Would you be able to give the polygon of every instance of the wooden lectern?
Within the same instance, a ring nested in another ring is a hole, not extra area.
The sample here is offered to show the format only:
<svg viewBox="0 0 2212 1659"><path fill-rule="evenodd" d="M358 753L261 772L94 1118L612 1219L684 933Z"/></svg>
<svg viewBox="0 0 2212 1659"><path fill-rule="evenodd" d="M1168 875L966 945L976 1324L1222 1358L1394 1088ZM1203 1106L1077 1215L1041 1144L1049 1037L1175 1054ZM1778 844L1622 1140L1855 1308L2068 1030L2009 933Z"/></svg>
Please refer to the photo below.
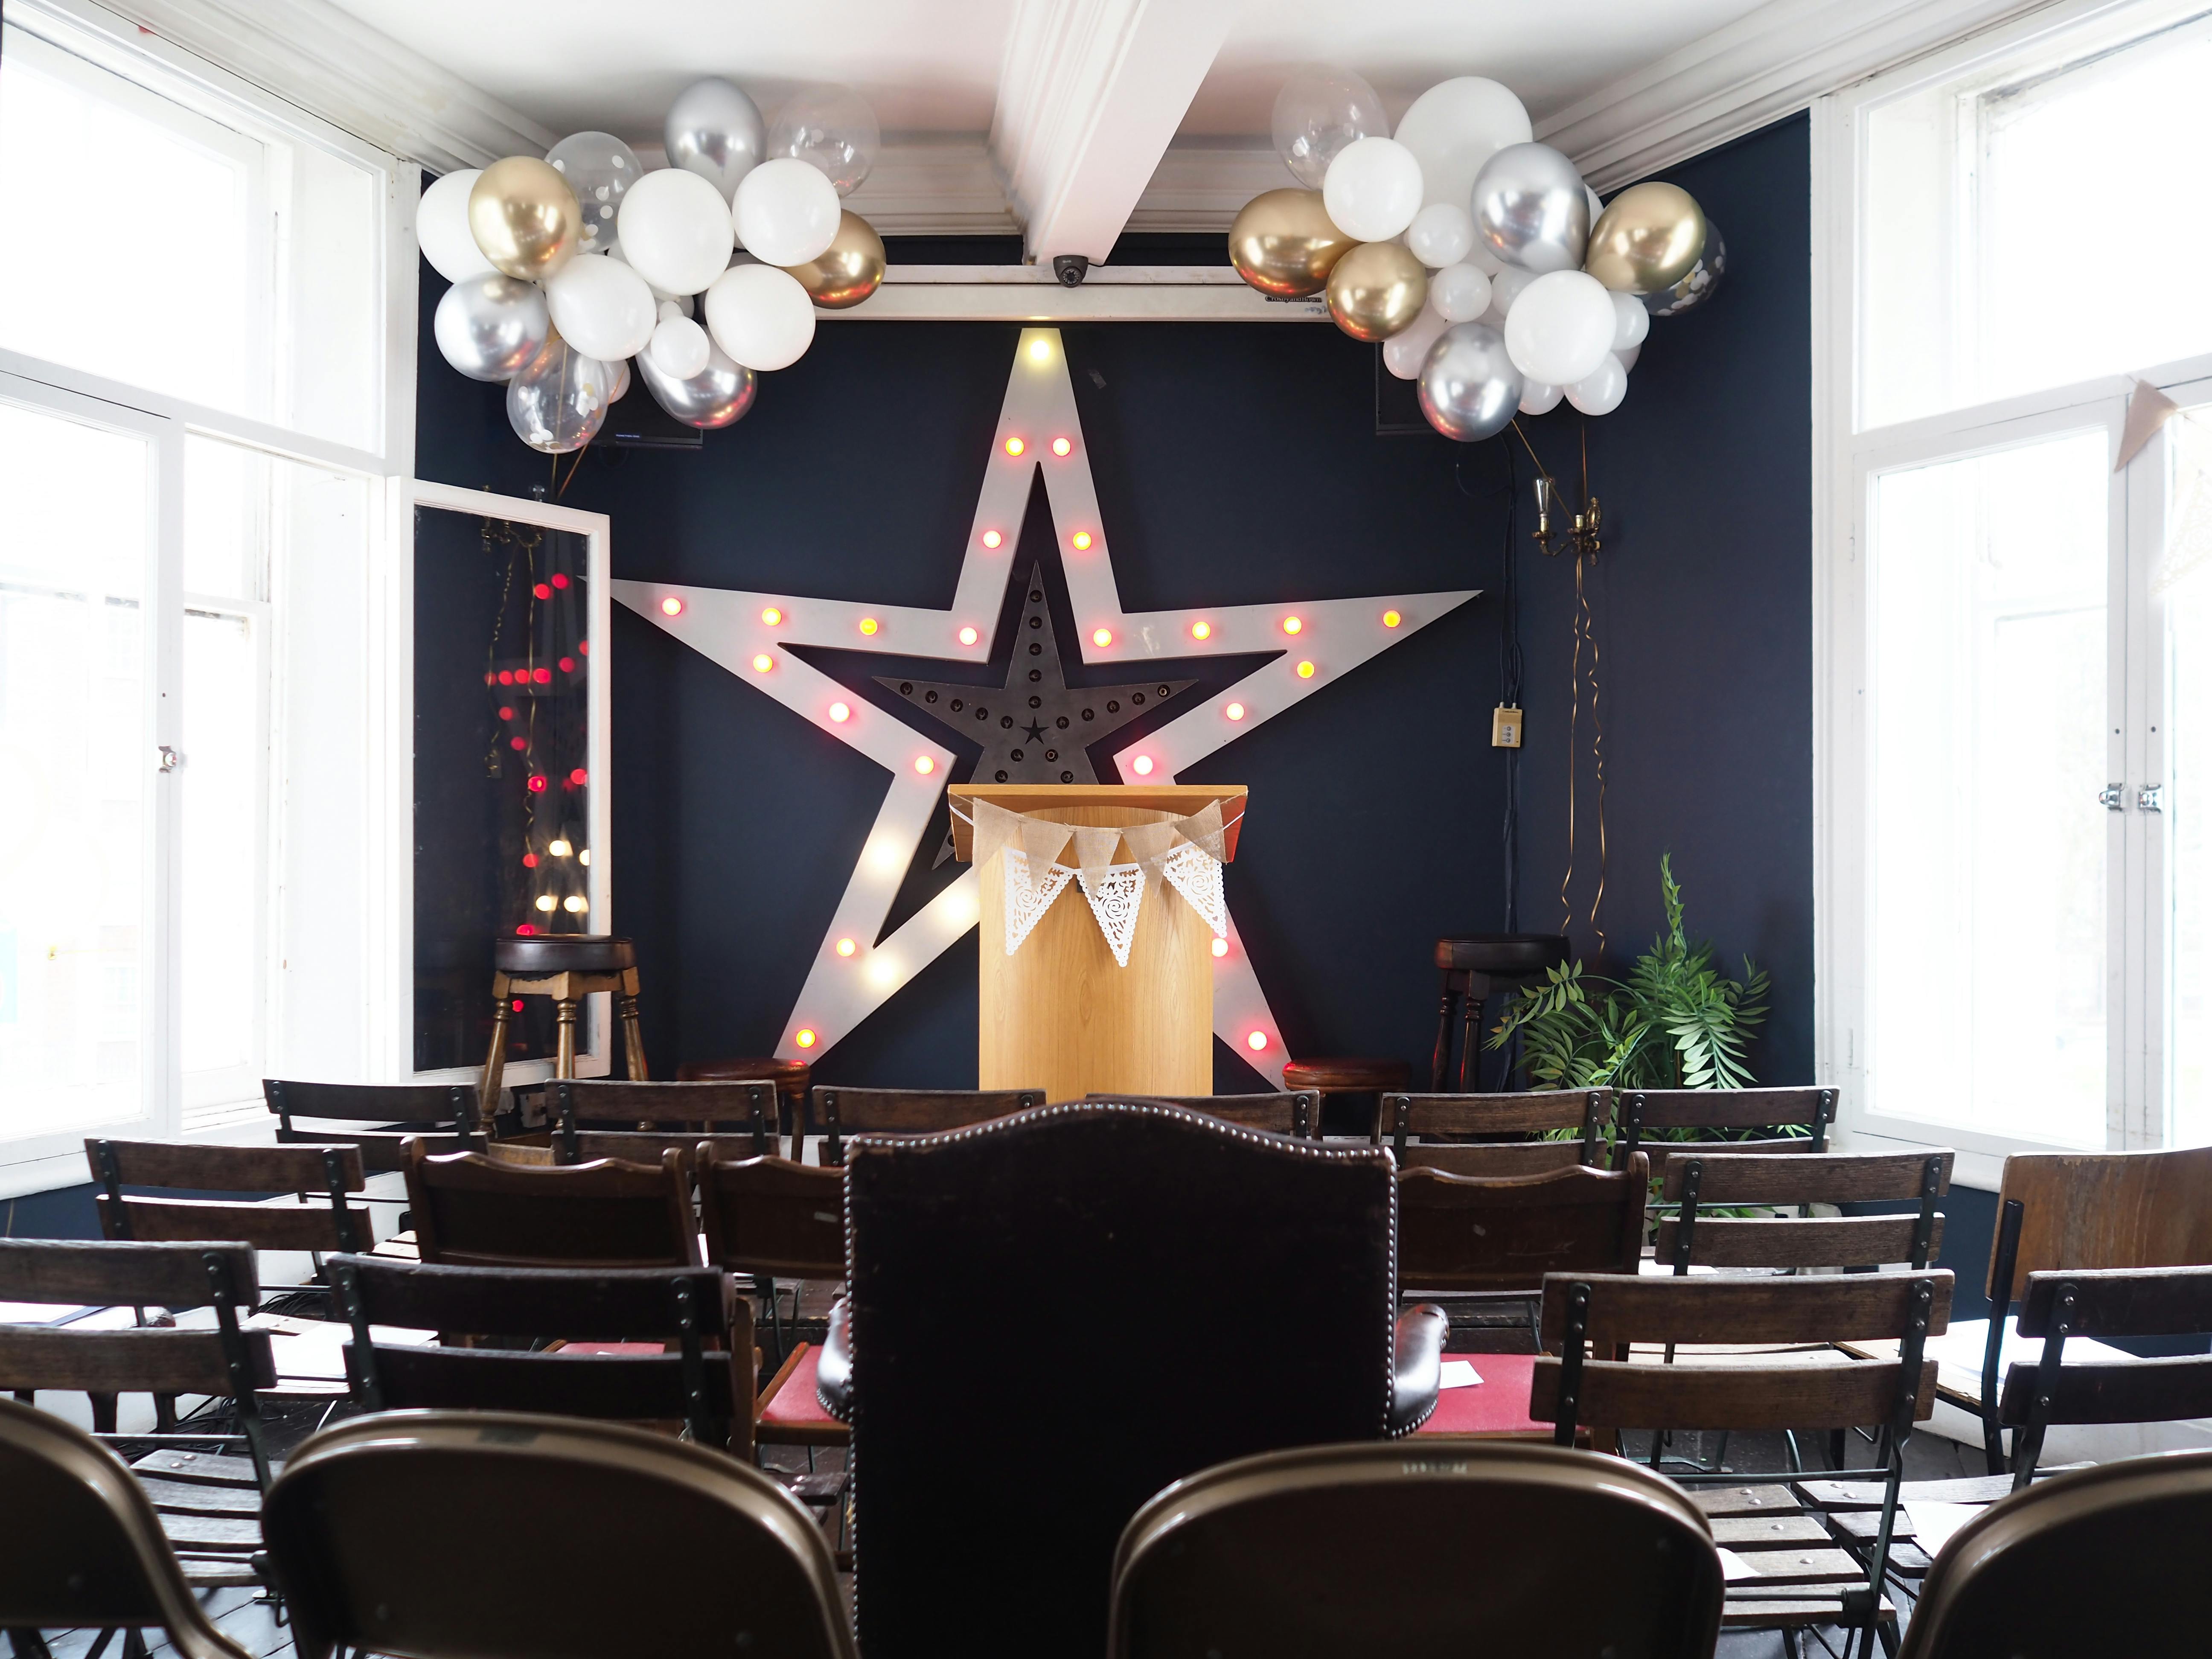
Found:
<svg viewBox="0 0 2212 1659"><path fill-rule="evenodd" d="M1044 1087L1048 1101L1079 1099L1090 1091L1170 1096L1211 1094L1213 1088L1212 931L1188 902L1162 881L1147 881L1126 967L1117 963L1078 884L1070 883L1012 957L1004 951L1005 881L1001 854L980 872L979 1086L985 1089ZM1234 857L1246 792L1243 786L959 785L948 792L955 802L982 801L1017 813L1091 827L1121 827L1167 821L1223 804L1224 857ZM972 826L954 813L955 854L964 862L973 856ZM1115 861L1130 861L1121 847Z"/></svg>

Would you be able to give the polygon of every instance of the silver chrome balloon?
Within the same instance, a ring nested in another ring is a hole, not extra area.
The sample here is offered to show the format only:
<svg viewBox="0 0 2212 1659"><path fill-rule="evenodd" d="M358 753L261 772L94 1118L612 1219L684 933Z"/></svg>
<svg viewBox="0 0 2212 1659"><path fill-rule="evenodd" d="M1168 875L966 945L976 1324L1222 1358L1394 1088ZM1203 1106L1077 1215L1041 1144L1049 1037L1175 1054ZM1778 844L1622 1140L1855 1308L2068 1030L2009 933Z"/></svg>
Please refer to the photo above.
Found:
<svg viewBox="0 0 2212 1659"><path fill-rule="evenodd" d="M1586 252L1591 222L1585 186L1571 161L1557 149L1535 142L1507 146L1492 155L1475 176L1471 206L1481 245L1505 263L1540 274L1580 268Z"/></svg>
<svg viewBox="0 0 2212 1659"><path fill-rule="evenodd" d="M1462 442L1479 441L1500 433L1513 419L1522 395L1523 378L1509 356L1501 331L1486 323L1455 324L1439 337L1423 363L1418 382L1419 402L1431 425L1442 434Z"/></svg>
<svg viewBox="0 0 2212 1659"><path fill-rule="evenodd" d="M626 143L611 134L589 130L564 137L546 154L547 162L562 173L577 196L583 218L578 252L606 252L616 242L617 217L622 198L643 173L639 159Z"/></svg>
<svg viewBox="0 0 2212 1659"><path fill-rule="evenodd" d="M1655 317L1677 316L1706 301L1717 291L1726 274L1727 258L1724 241L1719 227L1708 217L1706 221L1706 239L1701 257L1690 272L1671 287L1639 296L1643 306Z"/></svg>
<svg viewBox="0 0 2212 1659"><path fill-rule="evenodd" d="M634 360L635 374L660 407L675 420L704 429L716 429L731 425L748 413L757 396L757 377L753 370L733 362L718 346L711 346L708 367L698 374L679 380L656 367L649 350Z"/></svg>
<svg viewBox="0 0 2212 1659"><path fill-rule="evenodd" d="M529 364L545 345L550 326L547 301L542 290L533 283L496 273L453 284L441 299L434 314L434 335L440 351L451 366L471 379L490 382L505 382Z"/></svg>
<svg viewBox="0 0 2212 1659"><path fill-rule="evenodd" d="M665 149L670 164L696 173L714 185L726 201L732 198L738 183L763 156L766 129L759 108L744 91L723 77L708 77L689 86L672 104L665 125Z"/></svg>

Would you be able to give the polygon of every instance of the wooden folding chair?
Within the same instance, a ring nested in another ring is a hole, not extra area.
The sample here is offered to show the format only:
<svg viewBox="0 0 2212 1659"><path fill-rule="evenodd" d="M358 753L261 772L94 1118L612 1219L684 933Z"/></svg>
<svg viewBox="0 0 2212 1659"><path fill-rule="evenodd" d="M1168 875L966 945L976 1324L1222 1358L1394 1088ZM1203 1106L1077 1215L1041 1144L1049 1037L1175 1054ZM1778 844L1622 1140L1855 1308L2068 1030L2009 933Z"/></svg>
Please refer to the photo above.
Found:
<svg viewBox="0 0 2212 1659"><path fill-rule="evenodd" d="M361 1152L354 1146L284 1145L265 1147L94 1139L84 1142L91 1173L101 1189L94 1198L105 1237L112 1240L149 1242L240 1241L260 1249L307 1251L319 1262L323 1253L367 1250L374 1242L368 1209L349 1200L366 1186ZM125 1186L206 1192L258 1192L273 1195L323 1194L327 1204L292 1206L232 1200L191 1200L125 1194Z"/></svg>
<svg viewBox="0 0 2212 1659"><path fill-rule="evenodd" d="M1660 1200L1677 1209L1658 1223L1654 1260L1684 1275L1694 1266L1740 1269L1846 1268L1906 1263L1916 1269L1928 1267L1940 1255L1944 1218L1935 1206L1948 1194L1954 1153L1948 1149L1893 1154L1786 1154L1737 1152L1721 1147L1675 1147L1665 1165ZM1705 1215L1708 1208L1851 1204L1858 1202L1910 1202L1917 1206L1913 1214L1753 1218Z"/></svg>
<svg viewBox="0 0 2212 1659"><path fill-rule="evenodd" d="M95 1435L157 1448L134 1463L191 1584L207 1586L258 1583L250 1559L261 1543L257 1514L271 1472L256 1391L276 1383L269 1334L243 1329L240 1320L257 1305L258 1285L254 1252L244 1244L0 1240L0 1301L69 1307L212 1309L215 1329L149 1326L119 1329L77 1322L55 1326L0 1326L0 1388L30 1406L38 1390L83 1391L91 1399ZM206 1395L229 1401L236 1431L214 1429L116 1435L118 1395L143 1392L155 1396ZM207 1448L242 1443L247 1456L223 1455Z"/></svg>
<svg viewBox="0 0 2212 1659"><path fill-rule="evenodd" d="M1141 1097L1206 1114L1234 1124L1298 1139L1316 1138L1320 1101L1318 1092L1309 1090L1243 1095L1164 1096L1150 1095ZM1090 1101L1127 1100L1133 1096L1094 1091L1084 1097Z"/></svg>
<svg viewBox="0 0 2212 1659"><path fill-rule="evenodd" d="M843 1172L776 1158L729 1158L722 1149L702 1140L696 1151L702 1240L709 1263L745 1275L770 1306L774 1360L780 1369L787 1357L777 1280L840 1282L844 1277ZM793 1322L798 1316L798 1290L793 1285Z"/></svg>
<svg viewBox="0 0 2212 1659"><path fill-rule="evenodd" d="M1428 1155L1439 1148L1422 1144L1431 1137L1474 1138L1486 1152L1498 1147L1507 1153L1489 1173L1537 1173L1534 1168L1510 1168L1514 1157L1534 1162L1528 1148L1569 1146L1566 1160L1595 1166L1604 1162L1602 1139L1610 1123L1613 1097L1610 1089L1543 1091L1497 1094L1384 1094L1378 1120L1378 1134L1386 1135L1401 1168L1413 1163L1449 1168L1431 1163Z"/></svg>
<svg viewBox="0 0 2212 1659"><path fill-rule="evenodd" d="M844 1160L844 1138L856 1133L916 1135L968 1127L1045 1103L1045 1091L1041 1089L935 1091L817 1085L811 1091L804 1135L824 1137L823 1164L841 1167Z"/></svg>
<svg viewBox="0 0 2212 1659"><path fill-rule="evenodd" d="M1712 1144L1717 1149L1741 1153L1825 1154L1829 1126L1835 1121L1837 1091L1813 1086L1739 1090L1626 1091L1616 1104L1620 1130L1614 1146L1615 1168L1621 1158L1640 1148L1650 1157L1654 1176L1662 1176L1669 1158L1679 1154L1683 1144ZM1796 1128L1805 1133L1754 1139L1739 1138L1757 1131ZM1693 1131L1688 1137L1650 1139L1652 1131Z"/></svg>
<svg viewBox="0 0 2212 1659"><path fill-rule="evenodd" d="M1692 1471L1674 1476L1680 1484L1729 1488L1707 1510L1721 1543L1737 1553L1747 1571L1730 1587L1723 1627L1778 1629L1793 1648L1796 1632L1818 1624L1858 1627L1863 1659L1895 1610L1884 1595L1902 1477L1904 1449L1914 1423L1933 1414L1936 1363L1923 1357L1925 1340L1948 1324L1953 1275L1937 1271L1794 1278L1551 1275L1545 1281L1542 1333L1559 1351L1534 1363L1529 1417L1553 1421L1556 1443L1571 1445L1578 1425L1613 1431L1832 1429L1881 1424L1880 1468L1840 1472L1836 1478L1882 1482L1882 1501L1866 1561L1838 1546L1814 1518L1759 1487L1794 1482L1797 1475ZM1787 1352L1766 1360L1688 1353L1670 1365L1638 1361L1631 1345L1800 1344L1888 1337L1900 1343L1897 1360L1808 1364ZM1752 1522L1723 1530L1722 1518Z"/></svg>
<svg viewBox="0 0 2212 1659"><path fill-rule="evenodd" d="M607 1159L566 1168L523 1168L471 1152L433 1156L420 1142L410 1144L404 1170L421 1261L456 1266L611 1267L699 1265L698 1248L684 1155L672 1148L664 1153L659 1169Z"/></svg>
<svg viewBox="0 0 2212 1659"><path fill-rule="evenodd" d="M706 1082L643 1082L556 1079L548 1085L555 1161L566 1165L611 1156L634 1162L656 1162L670 1146L689 1153L706 1134L719 1146L750 1147L738 1156L768 1156L781 1153L775 1085L771 1081Z"/></svg>
<svg viewBox="0 0 2212 1659"><path fill-rule="evenodd" d="M10 1631L21 1659L46 1654L42 1630L163 1630L183 1659L250 1659L244 1650L216 1628L194 1595L144 1488L111 1450L73 1425L24 1405L0 1401L0 1627Z"/></svg>
<svg viewBox="0 0 2212 1659"><path fill-rule="evenodd" d="M264 1079L262 1086L269 1110L278 1116L278 1144L349 1144L359 1149L363 1170L369 1174L394 1172L403 1167L404 1139L421 1137L434 1152L479 1150L489 1127L480 1118L474 1085L344 1085ZM315 1121L303 1128L295 1120L300 1117Z"/></svg>
<svg viewBox="0 0 2212 1659"><path fill-rule="evenodd" d="M330 1659L335 1649L429 1659L479 1659L501 1655L580 1659L638 1652L789 1659L856 1659L829 1545L806 1511L766 1475L721 1453L624 1425L526 1414L425 1412L358 1419L317 1435L295 1454L270 1495L267 1520L270 1561L291 1601L301 1659Z"/></svg>
<svg viewBox="0 0 2212 1659"><path fill-rule="evenodd" d="M1610 1462L1544 1445L1498 1442L1455 1445L1448 1457L1408 1457L1402 1448L1345 1444L1272 1452L1215 1466L1173 1484L1136 1513L1121 1535L1115 1562L1109 1654L1115 1659L1182 1659L1193 1654L1633 1654L1647 1659L1705 1659L1712 1653L1723 1604L1723 1575L1710 1527L1684 1492L1662 1479ZM1326 1540L1327 1570L1316 1571L1316 1540ZM1602 1578L1602 1594L1591 1594L1593 1563Z"/></svg>

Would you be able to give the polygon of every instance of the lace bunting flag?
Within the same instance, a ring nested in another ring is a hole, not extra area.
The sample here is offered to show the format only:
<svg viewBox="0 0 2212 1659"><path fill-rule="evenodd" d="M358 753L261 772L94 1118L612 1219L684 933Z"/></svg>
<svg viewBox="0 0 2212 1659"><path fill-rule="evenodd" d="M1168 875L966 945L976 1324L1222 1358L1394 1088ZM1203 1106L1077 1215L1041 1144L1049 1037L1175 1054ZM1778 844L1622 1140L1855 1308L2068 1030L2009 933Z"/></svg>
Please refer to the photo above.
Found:
<svg viewBox="0 0 2212 1659"><path fill-rule="evenodd" d="M1077 872L1077 878L1118 965L1126 967L1146 884L1141 865L1110 865L1096 871L1086 868Z"/></svg>
<svg viewBox="0 0 2212 1659"><path fill-rule="evenodd" d="M1005 952L1012 956L1076 872L1061 865L1046 866L1042 880L1032 884L1028 858L1020 849L1010 845L1002 849L1005 864Z"/></svg>
<svg viewBox="0 0 2212 1659"><path fill-rule="evenodd" d="M1186 844L1168 855L1160 866L1161 874L1207 923L1217 939L1227 938L1228 922L1221 864L1198 847Z"/></svg>

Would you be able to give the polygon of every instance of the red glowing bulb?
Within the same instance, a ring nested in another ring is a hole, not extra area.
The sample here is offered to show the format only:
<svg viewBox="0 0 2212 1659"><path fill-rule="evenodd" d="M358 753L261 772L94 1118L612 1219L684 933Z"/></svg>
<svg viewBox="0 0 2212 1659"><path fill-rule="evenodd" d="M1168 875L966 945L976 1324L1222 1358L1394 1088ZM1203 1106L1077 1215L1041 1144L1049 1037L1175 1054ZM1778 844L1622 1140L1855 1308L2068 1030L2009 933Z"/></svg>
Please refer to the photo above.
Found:
<svg viewBox="0 0 2212 1659"><path fill-rule="evenodd" d="M526 852L522 858L522 863L526 868L535 868L539 861L537 854L533 852Z"/></svg>
<svg viewBox="0 0 2212 1659"><path fill-rule="evenodd" d="M575 659L565 655L557 659L557 666L563 673L573 673L576 667Z"/></svg>
<svg viewBox="0 0 2212 1659"><path fill-rule="evenodd" d="M528 778L526 787L531 793L544 793L547 787L547 779L542 775L532 775Z"/></svg>
<svg viewBox="0 0 2212 1659"><path fill-rule="evenodd" d="M526 749L526 739L523 737L519 735L510 738L510 747L516 751L521 751Z"/></svg>
<svg viewBox="0 0 2212 1659"><path fill-rule="evenodd" d="M484 677L484 682L488 686L495 683L495 676L488 671Z"/></svg>
<svg viewBox="0 0 2212 1659"><path fill-rule="evenodd" d="M513 684L514 677L511 671L502 670L498 672L497 678L498 683L503 685Z"/></svg>
<svg viewBox="0 0 2212 1659"><path fill-rule="evenodd" d="M524 1006L521 999L518 998L512 1000L513 1012L519 1013L524 1012ZM529 927L526 923L523 928L518 931L530 931Z"/></svg>
<svg viewBox="0 0 2212 1659"><path fill-rule="evenodd" d="M552 587L558 589L565 589L569 584L569 578L564 574L556 573L550 579Z"/></svg>
<svg viewBox="0 0 2212 1659"><path fill-rule="evenodd" d="M514 717L514 709L510 706L502 705L498 710L498 717L502 720L512 720Z"/></svg>
<svg viewBox="0 0 2212 1659"><path fill-rule="evenodd" d="M584 640L579 641L578 653L581 655L589 655L590 645L588 640Z"/></svg>
<svg viewBox="0 0 2212 1659"><path fill-rule="evenodd" d="M541 582L533 585L532 592L535 597L542 600L550 599L552 590L548 584Z"/></svg>
<svg viewBox="0 0 2212 1659"><path fill-rule="evenodd" d="M534 935L537 930L533 924L525 923L518 925L515 930L516 934L520 936L528 936Z"/></svg>
<svg viewBox="0 0 2212 1659"><path fill-rule="evenodd" d="M532 671L532 678L538 684L549 684L551 679L551 670L541 667Z"/></svg>
<svg viewBox="0 0 2212 1659"><path fill-rule="evenodd" d="M585 787L588 781L588 775L585 768L573 769L568 780L571 785L579 787Z"/></svg>

